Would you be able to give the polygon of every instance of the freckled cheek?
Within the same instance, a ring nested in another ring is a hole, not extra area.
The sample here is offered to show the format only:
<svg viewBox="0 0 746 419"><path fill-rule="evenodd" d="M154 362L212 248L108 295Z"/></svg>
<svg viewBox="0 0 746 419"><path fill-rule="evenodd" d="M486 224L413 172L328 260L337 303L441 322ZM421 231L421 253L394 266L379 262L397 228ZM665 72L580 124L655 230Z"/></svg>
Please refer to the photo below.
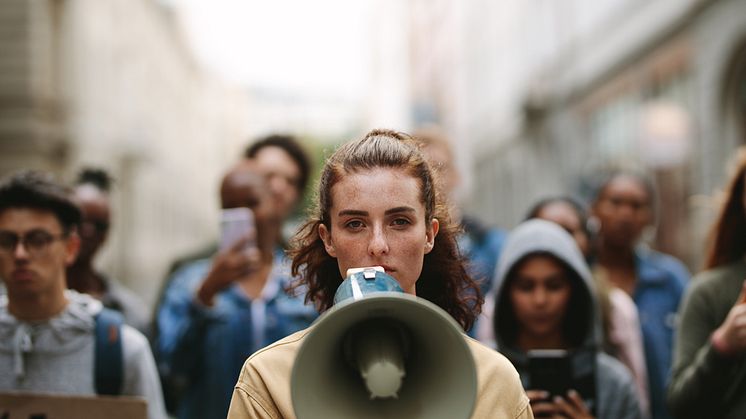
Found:
<svg viewBox="0 0 746 419"><path fill-rule="evenodd" d="M335 246L339 263L348 267L362 267L361 265L367 257L367 243L352 239L343 239L335 241Z"/></svg>

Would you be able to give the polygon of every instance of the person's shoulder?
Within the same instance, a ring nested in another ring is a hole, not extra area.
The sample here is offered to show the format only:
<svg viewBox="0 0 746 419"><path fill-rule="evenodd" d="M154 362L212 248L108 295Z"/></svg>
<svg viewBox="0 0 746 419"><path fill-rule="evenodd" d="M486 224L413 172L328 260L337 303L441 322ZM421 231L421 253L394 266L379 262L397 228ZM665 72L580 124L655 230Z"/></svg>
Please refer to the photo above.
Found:
<svg viewBox="0 0 746 419"><path fill-rule="evenodd" d="M691 276L690 272L682 262L674 256L648 248L638 248L636 253L642 266L642 277L650 276L658 281L663 281L668 283L672 287L682 290L686 287Z"/></svg>
<svg viewBox="0 0 746 419"><path fill-rule="evenodd" d="M692 279L691 285L687 291L687 298L690 303L697 301L693 304L702 304L711 307L724 304L730 307L737 297L740 292L743 282L746 277L746 261L739 260L735 262L708 270L700 272Z"/></svg>
<svg viewBox="0 0 746 419"><path fill-rule="evenodd" d="M698 288L709 286L715 287L715 286L736 281L740 284L746 276L746 260L740 260L699 272L693 277L693 287Z"/></svg>
<svg viewBox="0 0 746 419"><path fill-rule="evenodd" d="M206 259L208 259L218 252L218 245L215 241L214 243L210 243L190 254L185 255L178 258L172 262L169 268L167 276L170 276L183 267L195 261Z"/></svg>
<svg viewBox="0 0 746 419"><path fill-rule="evenodd" d="M464 336L474 358L478 381L477 398L473 417L505 417L510 418L527 417L529 402L522 385L517 371L510 361L502 354L469 337Z"/></svg>
<svg viewBox="0 0 746 419"><path fill-rule="evenodd" d="M638 257L646 264L662 270L672 271L678 274L684 272L688 277L689 273L688 270L681 260L672 255L655 250L648 247L641 247L637 249Z"/></svg>
<svg viewBox="0 0 746 419"><path fill-rule="evenodd" d="M125 316L132 315L136 315L145 318L148 310L147 305L142 297L116 279L107 278L108 288L107 292L112 300L122 306Z"/></svg>
<svg viewBox="0 0 746 419"><path fill-rule="evenodd" d="M465 338L473 356L474 356L479 368L487 367L495 369L503 369L507 371L511 371L517 374L517 373L511 362L503 355L499 352L487 346L481 342L466 335Z"/></svg>
<svg viewBox="0 0 746 419"><path fill-rule="evenodd" d="M618 387L621 386L628 386L633 389L634 387L634 380L628 368L619 360L603 352L599 352L596 357L599 378L603 386L614 385Z"/></svg>
<svg viewBox="0 0 746 419"><path fill-rule="evenodd" d="M168 282L168 287L189 287L201 281L208 272L212 263L212 258L205 258L192 261L183 265L173 272Z"/></svg>
<svg viewBox="0 0 746 419"><path fill-rule="evenodd" d="M310 327L294 333L267 346L255 352L246 360L239 379L239 383L247 381L248 375L255 373L263 374L266 372L273 374L277 374L285 371L289 372L299 349L303 342L304 337L308 334Z"/></svg>
<svg viewBox="0 0 746 419"><path fill-rule="evenodd" d="M470 337L465 335L465 338L474 359L477 369L478 379L480 387L487 385L491 387L496 386L502 386L504 391L512 388L522 390L519 375L513 364L501 353Z"/></svg>
<svg viewBox="0 0 746 419"><path fill-rule="evenodd" d="M135 328L127 324L121 324L121 334L123 353L126 363L127 361L134 362L138 362L137 359L145 355L152 355L148 339L146 338L144 334Z"/></svg>

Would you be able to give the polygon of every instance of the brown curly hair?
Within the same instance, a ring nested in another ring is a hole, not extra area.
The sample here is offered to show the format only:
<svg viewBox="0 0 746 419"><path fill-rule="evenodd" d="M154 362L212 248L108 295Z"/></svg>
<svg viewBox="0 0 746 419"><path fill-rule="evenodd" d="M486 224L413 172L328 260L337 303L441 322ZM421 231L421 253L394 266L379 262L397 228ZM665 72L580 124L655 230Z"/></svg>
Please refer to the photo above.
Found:
<svg viewBox="0 0 746 419"><path fill-rule="evenodd" d="M438 219L440 227L432 251L425 255L421 274L417 282L417 295L437 305L446 311L466 330L470 329L481 309L483 299L477 284L466 272L464 260L457 247L456 238L459 229L451 220L448 209L434 183L432 170L414 140L409 135L391 130L372 130L361 139L343 144L327 159L319 181L317 206L308 220L301 228L291 242L292 274L301 278L295 287L307 287L306 302L313 302L321 312L330 308L337 288L343 280L336 260L327 253L319 233L319 227L322 223L331 231L332 188L345 175L359 171L382 167L402 169L421 182L421 200L425 207L425 220Z"/></svg>

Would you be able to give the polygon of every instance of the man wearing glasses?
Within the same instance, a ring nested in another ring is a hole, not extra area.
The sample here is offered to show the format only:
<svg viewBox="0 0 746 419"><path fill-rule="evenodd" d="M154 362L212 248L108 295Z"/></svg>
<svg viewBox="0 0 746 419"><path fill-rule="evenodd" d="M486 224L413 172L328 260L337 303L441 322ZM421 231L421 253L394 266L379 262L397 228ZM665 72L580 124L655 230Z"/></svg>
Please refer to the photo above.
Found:
<svg viewBox="0 0 746 419"><path fill-rule="evenodd" d="M102 304L90 296L66 289L66 267L74 261L80 248L80 239L76 231L82 217L80 211L70 198L68 190L54 182L49 177L33 172L22 172L12 176L0 184L0 276L6 285L7 295L0 299L0 391L39 392L84 395L97 394L97 382L94 373L95 324L102 311ZM119 394L145 397L148 403L149 418L165 418L159 380L147 340L141 333L123 324L120 328L123 375Z"/></svg>

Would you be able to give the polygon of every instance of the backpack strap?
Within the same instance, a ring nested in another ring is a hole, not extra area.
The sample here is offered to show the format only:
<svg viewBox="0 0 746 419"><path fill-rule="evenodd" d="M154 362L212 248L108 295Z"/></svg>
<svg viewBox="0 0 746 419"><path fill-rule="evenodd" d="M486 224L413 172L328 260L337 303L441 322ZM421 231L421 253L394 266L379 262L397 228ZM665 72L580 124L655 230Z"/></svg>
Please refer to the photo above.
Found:
<svg viewBox="0 0 746 419"><path fill-rule="evenodd" d="M95 329L95 350L94 373L96 392L100 395L121 395L124 368L123 363L122 338L121 336L123 319L120 313L109 309L103 308L95 318L96 322Z"/></svg>

